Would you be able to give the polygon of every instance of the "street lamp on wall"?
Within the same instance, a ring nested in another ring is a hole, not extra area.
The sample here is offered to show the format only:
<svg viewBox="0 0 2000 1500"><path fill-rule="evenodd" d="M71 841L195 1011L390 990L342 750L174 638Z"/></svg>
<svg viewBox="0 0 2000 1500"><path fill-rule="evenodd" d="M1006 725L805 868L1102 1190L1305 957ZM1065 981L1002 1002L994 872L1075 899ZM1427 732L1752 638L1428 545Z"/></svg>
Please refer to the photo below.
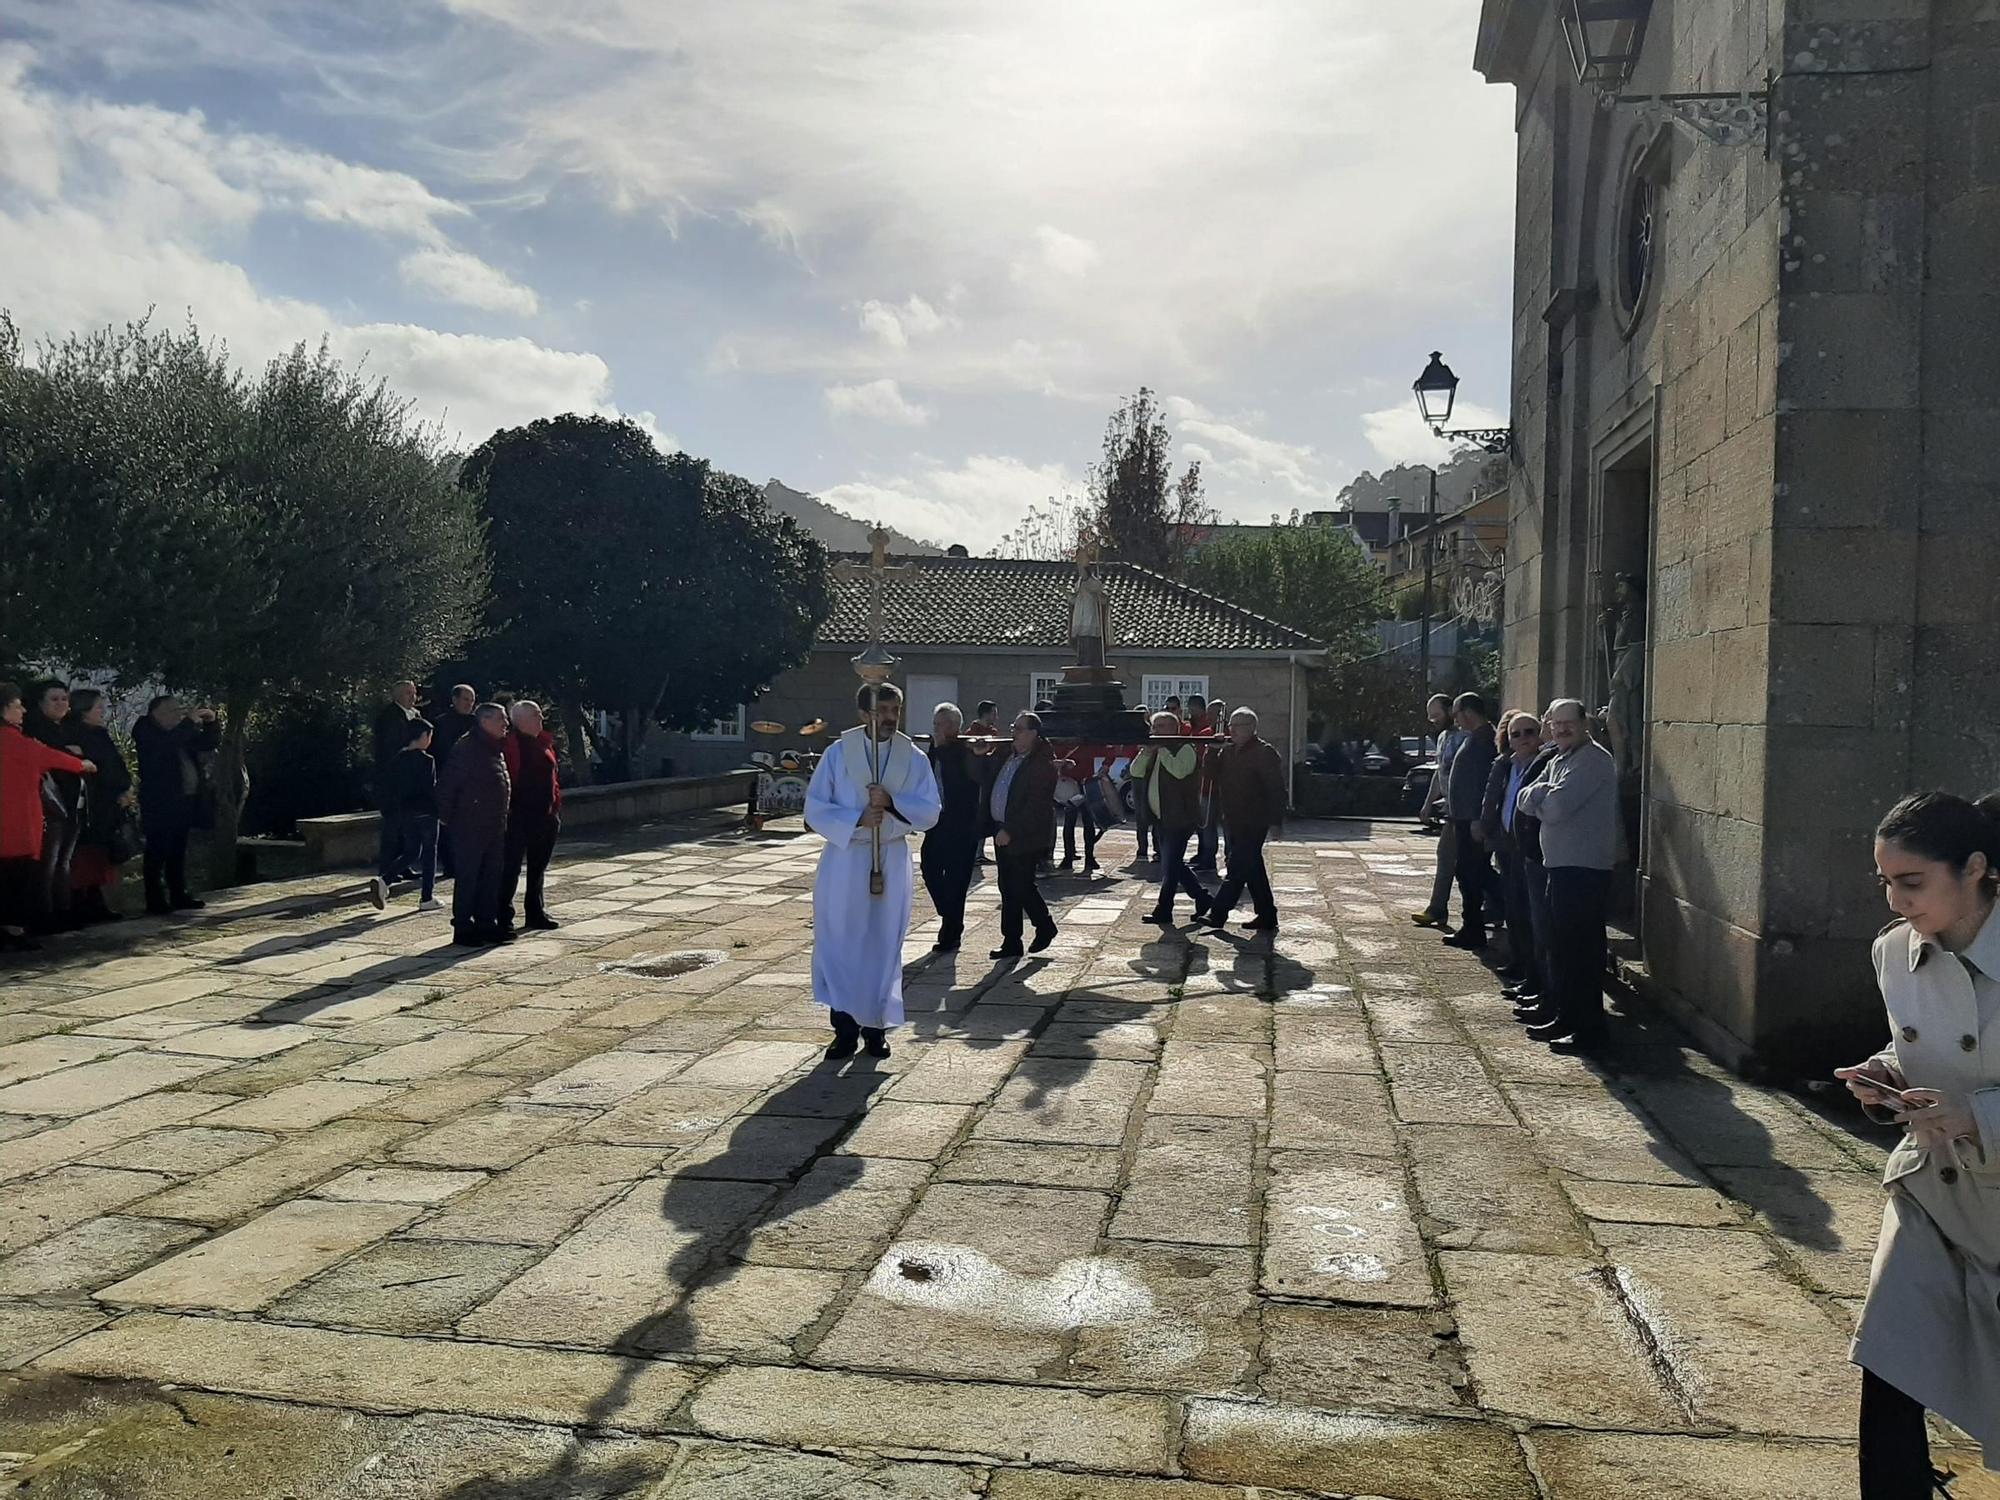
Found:
<svg viewBox="0 0 2000 1500"><path fill-rule="evenodd" d="M1762 91L1629 94L1619 92L1635 73L1645 42L1653 0L1559 0L1558 19L1579 83L1597 91L1601 107L1635 106L1648 116L1681 125L1720 145L1762 145L1769 154L1775 78L1769 74Z"/></svg>
<svg viewBox="0 0 2000 1500"><path fill-rule="evenodd" d="M1580 82L1616 90L1631 78L1642 50L1651 10L1651 0L1562 0L1557 16Z"/></svg>
<svg viewBox="0 0 2000 1500"><path fill-rule="evenodd" d="M1436 436L1446 440L1464 440L1491 454L1516 455L1516 447L1512 428L1446 430L1453 409L1459 379L1443 361L1440 352L1432 351L1429 363L1413 385L1422 417Z"/></svg>

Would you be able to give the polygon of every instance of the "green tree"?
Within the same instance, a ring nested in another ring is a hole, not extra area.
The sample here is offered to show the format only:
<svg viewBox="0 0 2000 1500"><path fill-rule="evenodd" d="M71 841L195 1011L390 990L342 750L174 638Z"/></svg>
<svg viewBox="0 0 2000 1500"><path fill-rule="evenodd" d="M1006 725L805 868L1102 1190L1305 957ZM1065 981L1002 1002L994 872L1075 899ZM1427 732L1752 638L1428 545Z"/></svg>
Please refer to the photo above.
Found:
<svg viewBox="0 0 2000 1500"><path fill-rule="evenodd" d="M1144 387L1120 406L1107 422L1100 461L1091 467L1085 509L1091 538L1107 559L1135 563L1176 578L1184 576L1192 531L1215 522L1215 512L1206 504L1199 464L1191 461L1176 479L1171 467L1172 436L1153 391Z"/></svg>
<svg viewBox="0 0 2000 1500"><path fill-rule="evenodd" d="M387 387L344 372L325 350L299 345L248 380L192 326L173 335L138 324L44 346L34 369L0 359L0 490L63 546L61 580L90 580L90 586L63 588L60 616L28 623L38 649L73 664L107 668L127 683L161 683L219 705L223 726L212 849L215 879L234 879L249 737L258 717L285 699L332 701L389 678L415 674L461 647L482 606L489 572L476 495L454 483L454 460Z"/></svg>
<svg viewBox="0 0 2000 1500"><path fill-rule="evenodd" d="M727 713L808 656L816 629L830 611L823 548L794 521L771 512L754 486L686 454L662 455L645 432L629 421L568 414L497 433L467 459L462 479L484 493L495 560L493 600L472 667L485 680L511 682L559 702L568 725L584 723L588 705L619 713L625 724L627 763L647 722L684 728ZM573 743L571 760L587 775L587 760Z"/></svg>
<svg viewBox="0 0 2000 1500"><path fill-rule="evenodd" d="M1192 585L1273 618L1328 645L1330 662L1344 662L1373 652L1379 643L1375 628L1386 609L1385 588L1380 574L1352 533L1343 528L1300 522L1298 514L1260 536L1226 539L1197 550L1188 562L1187 579Z"/></svg>

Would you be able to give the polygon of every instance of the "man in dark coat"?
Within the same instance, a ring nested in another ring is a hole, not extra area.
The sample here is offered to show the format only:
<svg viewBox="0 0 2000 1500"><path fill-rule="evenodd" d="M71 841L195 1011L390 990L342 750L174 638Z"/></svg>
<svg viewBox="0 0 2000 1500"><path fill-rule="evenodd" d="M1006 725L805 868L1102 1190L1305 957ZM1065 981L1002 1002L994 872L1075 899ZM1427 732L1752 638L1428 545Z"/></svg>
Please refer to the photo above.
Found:
<svg viewBox="0 0 2000 1500"><path fill-rule="evenodd" d="M508 727L507 710L490 703L478 707L476 731L461 738L439 776L436 795L439 818L449 831L456 871L453 893L453 939L460 944L477 945L510 941L513 933L499 922L511 792L505 752Z"/></svg>
<svg viewBox="0 0 2000 1500"><path fill-rule="evenodd" d="M217 750L220 744L220 724L212 708L198 707L190 720L172 694L155 697L131 731L136 752L144 843L142 864L147 910L155 914L204 906L187 888L186 863L189 836L201 819L202 806L199 755Z"/></svg>
<svg viewBox="0 0 2000 1500"><path fill-rule="evenodd" d="M927 890L941 921L933 952L956 952L962 939L965 904L981 838L981 800L985 785L985 760L960 737L962 712L955 704L945 703L936 708L928 757L939 789L941 810L937 823L924 834L920 854L920 867Z"/></svg>
<svg viewBox="0 0 2000 1500"><path fill-rule="evenodd" d="M1214 758L1214 800L1219 810L1226 844L1227 874L1202 920L1215 927L1224 927L1236 901L1247 887L1253 903L1254 918L1244 926L1250 930L1277 931L1278 916L1265 862L1263 848L1270 834L1282 825L1287 803L1284 762L1277 748L1257 735L1257 714L1245 706L1234 711L1227 722L1229 741Z"/></svg>
<svg viewBox="0 0 2000 1500"><path fill-rule="evenodd" d="M1464 735L1449 768L1446 791L1446 811L1452 823L1456 842L1455 875L1463 907L1460 930L1444 939L1447 945L1480 952L1487 947L1485 900L1493 881L1491 852L1478 831L1490 772L1499 751L1483 697L1468 691L1453 701L1453 719Z"/></svg>
<svg viewBox="0 0 2000 1500"><path fill-rule="evenodd" d="M1052 851L1055 840L1054 792L1058 776L1052 752L1043 736L1040 715L1025 710L1014 719L1012 754L995 769L990 792L981 797L985 827L992 833L1001 905L1002 945L988 956L1001 960L1047 949L1058 929L1036 884L1037 865ZM1037 935L1025 951L1023 947L1024 918L1032 921Z"/></svg>
<svg viewBox="0 0 2000 1500"><path fill-rule="evenodd" d="M524 926L534 929L553 930L561 925L547 913L544 900L544 878L560 828L561 796L557 753L538 704L520 699L510 709L511 728L505 740L505 756L512 787L501 894L500 926L510 931L514 921L514 901L525 866L526 888L523 903Z"/></svg>
<svg viewBox="0 0 2000 1500"><path fill-rule="evenodd" d="M414 724L421 718L417 710L417 687L413 681L395 683L390 701L377 713L373 726L374 789L381 818L381 835L378 847L378 875L386 882L393 882L412 873L397 868L403 856L400 846L400 823L396 816L393 768L396 757L409 742Z"/></svg>
<svg viewBox="0 0 2000 1500"><path fill-rule="evenodd" d="M435 716L431 755L436 765L442 768L448 761L450 752L459 740L474 729L476 722L477 692L470 684L457 684L451 690L449 704ZM453 873L449 839L440 832L438 844L438 864L440 872L448 879Z"/></svg>

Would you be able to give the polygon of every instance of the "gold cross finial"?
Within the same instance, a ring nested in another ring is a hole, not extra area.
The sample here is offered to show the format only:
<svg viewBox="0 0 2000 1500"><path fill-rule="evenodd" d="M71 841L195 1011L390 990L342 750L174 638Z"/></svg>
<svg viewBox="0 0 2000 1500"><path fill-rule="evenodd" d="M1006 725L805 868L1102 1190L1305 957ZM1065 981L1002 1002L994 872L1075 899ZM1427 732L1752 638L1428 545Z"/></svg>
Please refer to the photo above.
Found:
<svg viewBox="0 0 2000 1500"><path fill-rule="evenodd" d="M878 524L870 531L871 559L868 563L846 562L835 565L830 571L834 577L847 581L867 581L870 594L869 627L871 644L879 646L884 635L883 596L886 583L893 578L912 577L919 571L917 563L908 563L892 566L887 562L891 533Z"/></svg>

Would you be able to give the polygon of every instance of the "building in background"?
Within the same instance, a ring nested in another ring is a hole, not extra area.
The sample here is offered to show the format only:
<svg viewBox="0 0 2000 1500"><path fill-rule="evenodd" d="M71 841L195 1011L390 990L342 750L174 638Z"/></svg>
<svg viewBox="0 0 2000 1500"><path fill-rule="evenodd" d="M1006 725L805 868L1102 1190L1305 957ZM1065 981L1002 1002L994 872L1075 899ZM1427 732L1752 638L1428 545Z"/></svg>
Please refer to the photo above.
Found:
<svg viewBox="0 0 2000 1500"><path fill-rule="evenodd" d="M1727 1061L1807 1077L1865 1054L1882 1036L1866 949L1886 914L1871 874L1870 830L1884 809L1908 789L1940 785L1974 793L2000 780L2000 589L2000 33L1990 7L1950 0L1655 0L1579 30L1583 59L1611 95L1774 92L1773 100L1601 104L1599 88L1582 85L1558 17L1581 21L1575 6L1536 0L1485 0L1475 67L1516 92L1518 149L1511 483L1505 617L1507 701L1625 700L1636 916L1646 970ZM1645 590L1621 604L1619 574Z"/></svg>
<svg viewBox="0 0 2000 1500"><path fill-rule="evenodd" d="M901 660L894 679L908 694L907 724L913 733L927 733L937 703L955 701L970 715L981 699L998 702L1003 721L1051 693L1063 667L1073 661L1068 628L1077 570L1069 561L944 557L916 558L917 569L886 584L884 594L885 645ZM1170 696L1202 695L1258 710L1261 735L1296 760L1305 732L1308 670L1325 656L1321 644L1268 618L1133 564L1099 564L1109 597L1113 639L1108 655L1124 682L1128 705L1158 707ZM648 742L646 772L653 775L664 757L685 775L740 765L751 751L794 745L819 746L855 722L853 657L867 645L868 583L835 575L833 609L809 662L782 677L754 703L696 735L659 735ZM826 735L802 741L796 731L815 720L827 725ZM784 725L784 735L761 735L749 727L759 721Z"/></svg>

